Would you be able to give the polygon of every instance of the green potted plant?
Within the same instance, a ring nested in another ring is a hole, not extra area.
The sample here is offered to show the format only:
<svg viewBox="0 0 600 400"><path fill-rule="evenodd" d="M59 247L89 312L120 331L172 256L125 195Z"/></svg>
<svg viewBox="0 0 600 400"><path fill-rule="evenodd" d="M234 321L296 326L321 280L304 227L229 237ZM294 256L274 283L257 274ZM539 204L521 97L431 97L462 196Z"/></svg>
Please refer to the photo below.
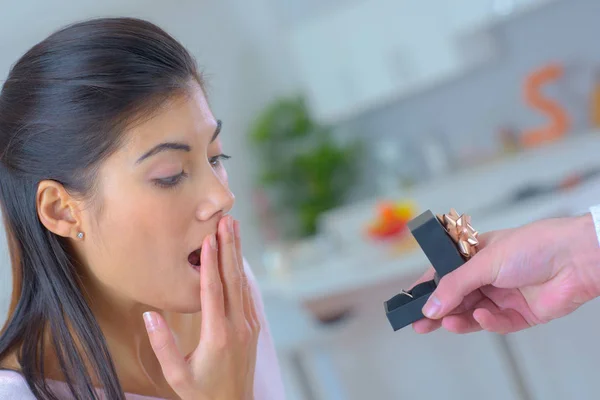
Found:
<svg viewBox="0 0 600 400"><path fill-rule="evenodd" d="M304 238L316 233L319 216L324 212L343 204L352 185L356 182L358 170L357 163L358 141L347 145L341 145L334 140L331 128L316 122L311 118L303 96L278 99L267 107L259 116L251 128L250 139L256 151L260 162L258 183L262 191L267 194L273 212L277 212L278 228L288 238Z"/></svg>

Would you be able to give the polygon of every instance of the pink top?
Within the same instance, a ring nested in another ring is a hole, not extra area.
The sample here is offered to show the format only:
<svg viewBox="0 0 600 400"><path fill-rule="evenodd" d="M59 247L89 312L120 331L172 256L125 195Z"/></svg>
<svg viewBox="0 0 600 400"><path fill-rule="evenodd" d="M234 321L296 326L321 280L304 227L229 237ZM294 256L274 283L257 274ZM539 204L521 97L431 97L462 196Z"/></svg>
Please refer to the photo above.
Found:
<svg viewBox="0 0 600 400"><path fill-rule="evenodd" d="M268 324L265 317L264 306L255 278L249 266L245 263L246 273L253 289L257 308L261 318L261 332L258 345L257 360L255 375L255 398L263 400L284 400L285 396L279 365L273 341ZM17 372L6 370L0 370L0 400L36 400L23 377ZM62 382L48 381L50 387L60 399L70 399L67 385ZM156 398L126 393L126 400L165 400ZM99 389L100 398L105 398Z"/></svg>
<svg viewBox="0 0 600 400"><path fill-rule="evenodd" d="M24 378L17 372L6 370L0 370L0 399L13 400L36 400L35 396L31 392ZM48 381L49 387L58 398L63 399L73 399L69 395L69 391L67 386L64 382ZM129 400L165 400L156 398L132 394L127 393L125 397ZM102 395L102 391L98 390L100 399L105 400L107 398Z"/></svg>

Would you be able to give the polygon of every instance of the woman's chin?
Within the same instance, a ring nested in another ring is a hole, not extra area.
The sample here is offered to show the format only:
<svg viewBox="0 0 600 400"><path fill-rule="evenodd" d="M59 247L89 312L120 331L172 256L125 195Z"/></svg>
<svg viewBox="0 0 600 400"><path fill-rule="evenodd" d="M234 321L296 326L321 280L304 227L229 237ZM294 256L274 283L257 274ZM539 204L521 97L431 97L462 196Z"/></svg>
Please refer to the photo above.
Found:
<svg viewBox="0 0 600 400"><path fill-rule="evenodd" d="M201 311L201 306L198 302L198 304L194 304L180 305L174 307L170 310L165 310L183 314L193 314L197 313Z"/></svg>
<svg viewBox="0 0 600 400"><path fill-rule="evenodd" d="M181 300L176 302L172 301L164 305L161 309L166 312L189 314L197 313L201 311L201 304L199 300L195 301L196 300L190 300L186 301L186 299L179 299Z"/></svg>
<svg viewBox="0 0 600 400"><path fill-rule="evenodd" d="M186 280L176 287L174 287L164 293L164 303L162 308L164 311L182 313L196 313L201 311L201 293L199 280L188 279L190 280Z"/></svg>
<svg viewBox="0 0 600 400"><path fill-rule="evenodd" d="M159 281L165 282L164 286L154 288L151 292L150 298L147 291L143 300L139 299L141 304L146 304L156 309L167 312L182 313L196 313L201 311L201 295L200 274L193 266L188 264L183 272L166 278ZM156 280L152 285L157 285Z"/></svg>

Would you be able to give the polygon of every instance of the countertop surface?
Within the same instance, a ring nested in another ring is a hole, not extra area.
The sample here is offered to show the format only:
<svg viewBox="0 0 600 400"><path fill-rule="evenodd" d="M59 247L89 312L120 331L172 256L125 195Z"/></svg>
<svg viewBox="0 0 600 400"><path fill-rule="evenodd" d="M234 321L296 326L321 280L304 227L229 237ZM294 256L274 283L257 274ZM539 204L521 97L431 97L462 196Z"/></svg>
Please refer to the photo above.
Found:
<svg viewBox="0 0 600 400"><path fill-rule="evenodd" d="M418 247L396 256L379 245L373 245L364 240L350 243L330 253L319 254L318 261L307 265L297 266L283 273L259 276L258 280L263 292L301 302L330 297L373 285L383 284L391 280L414 277L426 270L429 265L428 260ZM525 199L500 208L498 213L488 207L485 212L473 213L472 225L480 232L519 226L543 218L570 215L586 211L590 205L600 203L600 177L595 176L571 189L542 195ZM595 166L586 161L583 152L579 158L576 147L591 148L585 142L591 138L595 155L600 144L600 136L576 138L570 143L565 144L565 152L573 152L568 157L579 161L573 163L574 171L581 171L581 165L592 168L600 166L600 160L596 161ZM549 154L553 154L557 149L550 149ZM568 171L568 166L560 171ZM469 189L476 192L477 187ZM588 160L599 159L595 156ZM535 175L540 171L531 171ZM433 213L440 213L436 208Z"/></svg>

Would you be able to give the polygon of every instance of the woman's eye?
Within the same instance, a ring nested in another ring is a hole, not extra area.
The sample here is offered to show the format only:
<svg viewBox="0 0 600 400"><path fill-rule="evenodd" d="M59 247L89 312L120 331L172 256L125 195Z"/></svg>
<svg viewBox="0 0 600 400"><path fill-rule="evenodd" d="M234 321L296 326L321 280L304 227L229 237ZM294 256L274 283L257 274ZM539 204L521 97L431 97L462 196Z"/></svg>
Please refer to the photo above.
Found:
<svg viewBox="0 0 600 400"><path fill-rule="evenodd" d="M210 163L214 168L221 166L223 160L227 160L231 158L230 156L224 154L220 154L220 155L213 157L210 158Z"/></svg>
<svg viewBox="0 0 600 400"><path fill-rule="evenodd" d="M183 170L182 172L176 175L170 177L155 179L154 182L159 186L165 188L170 188L175 186L187 175Z"/></svg>

